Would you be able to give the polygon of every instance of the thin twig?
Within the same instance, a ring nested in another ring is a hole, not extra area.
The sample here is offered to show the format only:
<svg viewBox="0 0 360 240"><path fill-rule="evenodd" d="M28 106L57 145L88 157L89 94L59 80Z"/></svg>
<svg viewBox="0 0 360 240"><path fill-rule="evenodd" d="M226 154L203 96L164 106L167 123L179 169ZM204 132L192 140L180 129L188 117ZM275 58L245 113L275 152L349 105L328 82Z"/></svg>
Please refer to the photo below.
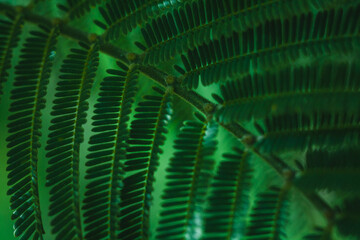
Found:
<svg viewBox="0 0 360 240"><path fill-rule="evenodd" d="M74 40L90 43L90 37L95 34L90 34L70 26L64 21L57 19L52 20L32 12L30 8L22 7L15 7L4 3L0 3L0 13L13 12L13 13L21 11L26 21L36 24L51 25L59 24L60 33L65 36ZM193 91L185 89L176 78L174 82L171 86L173 87L173 93L192 105L206 115L210 115L203 107L209 104L213 104L212 102ZM116 46L110 43L104 42L100 42L100 51L110 56L127 63L138 63L139 56L134 56L132 61L129 61L127 52ZM332 218L334 211L320 196L315 193L308 193L299 188L296 188L327 218ZM257 149L252 146L248 147L253 153L266 162L281 176L284 177L284 171L289 171L290 167L285 163L274 158L263 154ZM139 69L142 73L164 87L168 86L165 80L169 75L166 73L154 67L140 64ZM240 139L247 135L251 135L248 131L238 124L226 124L218 123L237 138Z"/></svg>

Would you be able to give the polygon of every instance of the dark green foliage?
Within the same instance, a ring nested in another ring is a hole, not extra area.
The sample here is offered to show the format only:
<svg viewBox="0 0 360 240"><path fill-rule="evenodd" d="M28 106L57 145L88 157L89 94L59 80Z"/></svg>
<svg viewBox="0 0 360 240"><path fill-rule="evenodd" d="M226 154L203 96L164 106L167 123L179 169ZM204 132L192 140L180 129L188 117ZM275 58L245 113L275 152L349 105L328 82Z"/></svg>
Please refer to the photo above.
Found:
<svg viewBox="0 0 360 240"><path fill-rule="evenodd" d="M65 12L70 19L73 19L78 18L84 15L91 10L91 7L93 7L100 3L102 1L100 0L66 0L67 4L57 4L58 8Z"/></svg>
<svg viewBox="0 0 360 240"><path fill-rule="evenodd" d="M1 99L3 83L6 81L9 76L8 71L11 67L11 60L13 56L13 49L17 47L20 38L20 34L22 30L23 22L23 17L20 15L15 15L9 14L6 19L0 19L0 99Z"/></svg>
<svg viewBox="0 0 360 240"><path fill-rule="evenodd" d="M182 60L185 67L186 71L180 70L180 73L184 75L184 79L183 84L190 88L197 88L200 80L204 86L231 78L240 77L249 73L249 68L256 72L260 72L271 69L280 69L289 65L298 64L299 58L302 57L310 63L316 59L321 59L330 55L349 54L354 50L358 55L359 43L360 19L359 20L360 9L360 5L352 5L336 9L331 9L315 13L309 13L285 19L279 19L268 21L258 26L239 33L234 32L230 38L222 37L218 40L214 40L188 51L186 55L182 55ZM306 31L303 29L312 29Z"/></svg>
<svg viewBox="0 0 360 240"><path fill-rule="evenodd" d="M336 151L309 151L306 155L306 168L294 182L296 185L309 191L317 189L322 189L335 190L346 193L347 192L360 191L359 185L360 179L360 150L355 148L347 148Z"/></svg>
<svg viewBox="0 0 360 240"><path fill-rule="evenodd" d="M249 191L251 187L251 183L253 172L250 161L250 154L237 148L233 148L235 153L222 155L225 160L221 162L217 173L211 186L212 191L208 200L208 206L206 212L205 225L204 229L205 235L204 239L214 240L239 239L243 236L245 228L245 218L249 205Z"/></svg>
<svg viewBox="0 0 360 240"><path fill-rule="evenodd" d="M286 185L282 190L276 187L272 187L266 192L259 195L256 200L250 214L250 218L247 223L246 232L246 240L261 240L265 239L280 240L287 239L285 228L289 211L288 209L289 207L288 190Z"/></svg>
<svg viewBox="0 0 360 240"><path fill-rule="evenodd" d="M223 105L215 114L217 119L225 124L237 121L241 122L246 121L262 119L268 116L272 116L295 113L300 113L310 114L316 111L324 111L356 113L360 108L360 91L359 93L360 66L355 62L327 62L319 65L301 66L291 66L275 72L270 71L260 74L255 74L246 76L234 81L230 81L221 86L222 100L219 102Z"/></svg>
<svg viewBox="0 0 360 240"><path fill-rule="evenodd" d="M92 132L95 134L91 136L89 142L90 146L86 164L87 168L85 178L91 180L86 187L85 197L83 206L85 222L85 239L98 239L107 238L116 239L117 231L119 228L119 222L118 218L119 214L120 194L124 172L123 167L123 163L126 158L127 139L129 134L128 125L129 117L137 90L137 84L138 72L137 68L132 66L129 68L118 61L117 63L121 70L116 69L106 70L110 75L103 80L95 107Z"/></svg>
<svg viewBox="0 0 360 240"><path fill-rule="evenodd" d="M120 218L120 225L121 231L119 238L124 240L141 239L149 239L149 226L150 228L149 215L150 207L152 203L152 197L154 178L154 174L159 164L159 156L162 152L161 146L164 144L167 131L167 126L172 114L171 103L171 95L157 87L152 87L158 94L144 96L144 101L140 102L135 111L134 119L131 123L130 135L128 140L129 146L127 149L127 154L124 169L129 175L123 180L124 186L121 191Z"/></svg>
<svg viewBox="0 0 360 240"><path fill-rule="evenodd" d="M303 114L289 114L273 117L269 117L264 120L264 129L260 130L264 132L256 144L263 152L272 152L276 153L294 150L304 150L308 148L319 147L323 148L332 147L336 147L341 148L347 146L354 146L358 144L360 133L360 117L359 113L351 113L341 112L337 113L315 112L309 115Z"/></svg>
<svg viewBox="0 0 360 240"><path fill-rule="evenodd" d="M14 235L23 239L42 239L43 227L39 199L38 168L38 150L40 147L40 143L42 119L42 110L45 106L45 98L53 61L55 53L58 34L58 28L50 29L44 26L39 26L40 30L31 31L22 48L19 62L15 68L15 79L13 88L11 92L11 104L9 110L11 114L8 119L9 120L8 129L9 135L7 138L9 150L7 154L8 158L7 165L9 190L7 194L11 196L10 203L10 208L13 212L12 219L15 220L14 229Z"/></svg>
<svg viewBox="0 0 360 240"><path fill-rule="evenodd" d="M278 1L270 0L261 1L217 0L201 0L197 1L185 1L184 5L158 17L142 28L142 35L147 45L145 63L154 64L173 58L176 54L180 54L204 43L208 44L212 40L219 40L222 36L230 37L235 32L241 32L259 25L267 21L275 19L283 19L309 12L315 10L325 10L345 3L356 2L352 0L341 1L339 0L305 0L301 1L293 0L282 0Z"/></svg>
<svg viewBox="0 0 360 240"><path fill-rule="evenodd" d="M175 141L174 147L175 151L173 158L170 159L170 164L167 170L166 185L164 192L162 205L163 209L160 214L160 225L157 229L157 234L156 239L185 239L185 235L190 238L195 238L197 228L201 227L203 219L204 203L208 190L212 176L212 172L214 165L213 155L216 149L217 141L216 142L217 125L213 123L207 123L202 116L198 114L200 121L186 121L180 130L180 133Z"/></svg>
<svg viewBox="0 0 360 240"><path fill-rule="evenodd" d="M54 217L51 222L52 227L52 233L56 235L56 239L72 239L77 237L82 239L82 233L80 216L79 181L80 145L83 141L84 135L83 125L86 121L88 106L87 98L88 99L99 62L99 47L96 42L90 46L81 42L79 44L81 48L76 49L72 48L71 52L63 62L60 71L60 80L57 85L53 109L51 113L53 117L49 129L50 133L46 148L49 166L47 169L46 183L50 188L50 208L49 215Z"/></svg>
<svg viewBox="0 0 360 240"><path fill-rule="evenodd" d="M94 240L146 240L153 239L176 240L238 240L340 240L359 239L360 213L359 207L360 157L359 143L360 129L360 0L114 0L14 1L25 5L16 7L0 1L0 65L0 156L7 166L0 165L0 175L7 174L14 232L19 239ZM58 19L53 8L58 2L65 15ZM195 110L205 114L196 113L197 121L189 120L189 113ZM159 85L151 89L148 83L152 78ZM69 48L74 40L81 42L78 48ZM175 77L171 69L173 65L181 76ZM211 95L220 104L213 104L207 96ZM137 54L133 42L144 52ZM163 149L174 139L174 145L169 149ZM35 30L33 23L45 25ZM61 42L55 52L59 33ZM294 161L300 170L292 170ZM17 46L17 42L24 42L23 48ZM111 63L108 58L118 59Z"/></svg>
<svg viewBox="0 0 360 240"><path fill-rule="evenodd" d="M335 220L335 224L338 230L342 235L355 237L355 239L359 239L360 237L360 230L358 226L360 226L360 199L358 198L352 198L354 199L346 200L341 208L341 210L340 214Z"/></svg>
<svg viewBox="0 0 360 240"><path fill-rule="evenodd" d="M115 0L109 0L105 7L99 7L99 10L102 16L106 23L96 20L93 22L100 27L105 30L104 36L106 40L112 40L119 39L120 36L125 35L132 31L136 26L144 23L148 21L155 16L162 14L170 7L174 4L178 4L176 1L172 2L163 3L163 0L123 0L119 1Z"/></svg>

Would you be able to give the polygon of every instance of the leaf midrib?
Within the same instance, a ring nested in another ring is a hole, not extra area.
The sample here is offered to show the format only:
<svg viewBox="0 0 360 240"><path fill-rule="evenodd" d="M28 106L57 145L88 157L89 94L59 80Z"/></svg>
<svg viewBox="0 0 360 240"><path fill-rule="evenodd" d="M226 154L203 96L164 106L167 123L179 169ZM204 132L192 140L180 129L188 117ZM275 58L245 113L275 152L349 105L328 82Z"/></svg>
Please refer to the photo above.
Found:
<svg viewBox="0 0 360 240"><path fill-rule="evenodd" d="M129 69L125 78L122 95L121 96L121 103L119 107L120 110L118 116L118 123L116 127L115 142L115 150L113 155L114 157L114 162L112 170L113 175L112 176L112 180L110 184L110 199L112 200L114 195L117 196L116 191L116 182L118 179L117 177L119 173L117 172L118 166L116 156L118 155L117 153L120 149L119 145L124 142L121 137L119 140L119 134L121 130L120 127L121 121L122 123L122 118L128 116L126 115L124 116L123 112L123 108L127 91L128 86L131 79L132 69ZM116 235L116 229L112 229L111 226L114 226L111 223L115 223L115 227L117 224L117 216L112 214L111 213L117 210L118 209L113 209L115 204L111 201L110 206L110 239L115 239Z"/></svg>
<svg viewBox="0 0 360 240"><path fill-rule="evenodd" d="M77 133L77 129L81 128L83 124L79 124L79 120L80 120L79 116L86 112L84 111L79 112L79 106L81 102L80 99L84 90L85 81L87 80L86 76L89 64L88 63L94 50L95 44L92 44L87 52L87 54L83 69L81 76L80 89L77 99L77 103L74 122L74 136L72 140L72 145L73 149L72 154L72 165L77 164L76 169L79 169L79 160L76 162L74 162L75 156L75 152L77 152L80 159L80 155L79 148L75 149L75 145L78 140L77 138L78 134ZM79 174L74 171L74 166L71 170L72 174L72 180L73 198L73 202L75 209L74 208L75 214L75 220L76 222L75 227L78 228L76 235L80 235L80 239L83 239L83 235L81 218L80 209L80 196L78 193L78 188L76 191L75 187L80 185ZM87 102L86 98L83 102Z"/></svg>
<svg viewBox="0 0 360 240"><path fill-rule="evenodd" d="M149 153L150 158L147 166L147 169L149 169L146 173L145 181L145 185L142 187L146 190L143 192L142 211L142 218L141 225L142 233L143 233L145 229L144 226L145 220L144 222L145 208L147 205L147 200L146 196L147 192L147 188L150 183L150 182L148 177L150 172L149 165L150 167L153 160L153 154L154 146L152 146L151 150ZM154 136L152 143L152 145L154 144L158 135L160 119L162 111L166 106L166 98L168 93L166 91L165 93L162 97L161 103L156 120L153 136ZM161 131L160 134L162 133Z"/></svg>
<svg viewBox="0 0 360 240"><path fill-rule="evenodd" d="M31 174L38 178L37 167L37 156L33 156L33 150L39 147L33 147L39 144L39 142L33 142L36 137L34 133L39 130L39 123L36 128L36 123L41 122L41 116L36 116L38 111L40 113L41 109L38 102L45 98L39 98L39 89L43 82L43 81L48 79L44 77L44 68L49 60L48 58L49 56L50 45L56 31L56 27L54 27L49 34L46 43L43 53L41 61L41 65L40 70L38 77L39 81L36 87L34 103L33 111L31 115L33 116L32 118L30 134L31 138L30 139L30 147L31 151L29 153L31 161ZM35 195L35 191L38 195L38 190L37 191L34 190L38 189L38 181L31 181L31 189L33 202L35 210L35 214L40 216L40 219L36 218L39 216L35 216L35 220L39 226L36 227L36 231L42 231L38 234L42 240L42 233L44 232L43 225L41 217L40 208L38 201L39 201L39 196Z"/></svg>

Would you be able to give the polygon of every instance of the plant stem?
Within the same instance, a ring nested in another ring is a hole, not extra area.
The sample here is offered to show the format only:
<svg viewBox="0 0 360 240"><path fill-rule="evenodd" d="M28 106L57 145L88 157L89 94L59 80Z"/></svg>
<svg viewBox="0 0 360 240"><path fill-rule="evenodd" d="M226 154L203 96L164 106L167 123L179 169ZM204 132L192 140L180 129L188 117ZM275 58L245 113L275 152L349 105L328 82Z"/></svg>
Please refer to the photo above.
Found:
<svg viewBox="0 0 360 240"><path fill-rule="evenodd" d="M35 24L52 25L59 24L60 34L77 41L82 41L90 44L89 37L93 35L70 26L64 21L57 19L52 20L32 12L30 8L13 6L4 3L0 3L0 12L14 12L21 11L24 17L24 20ZM192 105L198 110L208 116L210 114L205 110L204 106L208 104L214 105L212 102L193 91L187 90L181 86L179 79L175 79L174 83L171 85L173 88L173 93ZM138 59L141 57L135 55L134 61L129 61L127 57L128 53L120 48L110 43L104 42L100 42L100 51L110 56L120 60L128 64L131 63L139 63ZM334 211L320 196L315 193L304 192L301 188L296 188L327 218L334 215ZM166 88L168 85L165 80L170 75L152 66L144 65L139 64L139 71L161 85ZM285 163L270 156L265 156L255 148L252 145L249 150L269 164L280 176L284 177L284 171L289 171L290 167ZM248 131L238 124L226 124L218 123L224 128L236 137L236 138L241 139L246 135L250 134Z"/></svg>

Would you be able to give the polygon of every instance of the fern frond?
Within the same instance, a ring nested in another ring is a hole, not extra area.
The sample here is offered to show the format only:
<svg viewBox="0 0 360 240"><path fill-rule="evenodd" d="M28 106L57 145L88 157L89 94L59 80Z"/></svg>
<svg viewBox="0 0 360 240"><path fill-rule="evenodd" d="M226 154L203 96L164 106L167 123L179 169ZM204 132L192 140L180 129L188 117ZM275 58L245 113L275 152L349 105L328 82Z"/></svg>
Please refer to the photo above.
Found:
<svg viewBox="0 0 360 240"><path fill-rule="evenodd" d="M335 190L343 192L360 191L358 184L360 181L360 150L355 148L353 149L344 149L332 152L330 151L309 151L306 155L306 169L293 181L296 185L303 189L312 191L318 189L324 189Z"/></svg>
<svg viewBox="0 0 360 240"><path fill-rule="evenodd" d="M285 227L287 220L288 213L289 203L288 191L286 187L281 189L272 186L267 192L263 193L258 196L252 209L250 215L250 217L246 231L246 239L248 240L255 239L253 240L267 239L278 240L282 240L286 239Z"/></svg>
<svg viewBox="0 0 360 240"><path fill-rule="evenodd" d="M150 95L144 96L145 101L139 103L139 106L135 109L136 113L131 124L130 136L128 142L127 157L124 168L128 175L123 181L124 185L121 192L120 217L120 225L121 231L118 238L125 240L128 239L149 239L149 213L152 202L152 197L154 178L154 174L159 163L159 156L162 152L161 146L164 144L167 131L167 126L172 114L171 101L171 95L156 87L152 88L157 92L157 95Z"/></svg>
<svg viewBox="0 0 360 240"><path fill-rule="evenodd" d="M14 87L11 93L11 104L9 110L11 114L8 119L9 120L8 129L9 135L7 139L9 150L7 154L9 158L7 162L8 180L8 185L12 187L8 190L8 194L11 195L11 203L10 207L13 212L12 219L16 221L14 225L14 234L16 237L21 236L21 239L42 239L43 229L39 198L38 167L38 151L40 147L40 142L42 119L42 110L45 106L45 97L50 76L59 32L57 27L51 29L45 26L38 26L42 29L30 32L31 36L27 38L21 51L20 60L18 64L15 68L15 76Z"/></svg>
<svg viewBox="0 0 360 240"><path fill-rule="evenodd" d="M325 229L317 227L316 226L314 233L309 234L303 237L303 240L332 240L331 233L329 230L330 229Z"/></svg>
<svg viewBox="0 0 360 240"><path fill-rule="evenodd" d="M174 147L176 151L170 161L169 168L167 169L166 186L162 197L163 201L162 205L163 209L160 213L159 228L158 226L156 239L184 239L186 236L191 239L195 237L198 230L202 228L202 216L204 209L204 203L209 187L212 176L212 172L214 165L213 155L216 149L217 143L216 137L217 131L217 125L214 123L207 123L203 116L198 115L201 122L195 121L186 121L180 131L180 133L175 141Z"/></svg>
<svg viewBox="0 0 360 240"><path fill-rule="evenodd" d="M358 196L357 198L349 199L345 200L342 207L341 206L341 210L340 214L336 217L335 221L335 225L340 233L345 236L350 236L354 237L358 239L360 238L360 229L357 227L360 226L360 199Z"/></svg>
<svg viewBox="0 0 360 240"><path fill-rule="evenodd" d="M67 5L61 4L59 4L57 5L60 10L64 11L71 20L83 16L88 12L90 12L92 6L93 7L94 7L100 3L101 3L101 0L66 0Z"/></svg>
<svg viewBox="0 0 360 240"><path fill-rule="evenodd" d="M0 100L3 93L2 90L4 82L6 82L9 76L8 71L11 67L11 62L13 49L17 47L21 32L22 32L23 22L23 18L20 14L16 15L9 14L7 20L0 19Z"/></svg>
<svg viewBox="0 0 360 240"><path fill-rule="evenodd" d="M360 43L360 21L358 17L360 10L360 5L351 6L345 8L327 10L316 14L310 13L299 16L295 16L289 19L280 19L268 21L256 27L240 33L235 33L229 38L222 37L218 40L212 41L208 44L204 44L188 51L186 55L182 55L182 61L186 71L177 66L177 70L184 76L183 84L190 88L197 88L200 78L203 85L206 86L228 78L240 77L252 71L258 72L285 67L289 65L304 64L309 64L316 59L324 56L353 54L352 51L358 51ZM311 29L311 31L304 31L304 29Z"/></svg>
<svg viewBox="0 0 360 240"><path fill-rule="evenodd" d="M245 225L245 217L249 204L248 198L252 177L253 170L250 161L250 154L234 147L235 154L224 154L223 156L226 160L221 162L216 176L211 187L212 191L208 201L209 205L206 211L205 226L205 235L203 239L221 240L230 239L240 239L244 233Z"/></svg>
<svg viewBox="0 0 360 240"><path fill-rule="evenodd" d="M103 35L106 40L114 40L118 39L121 35L125 35L133 30L136 26L144 23L148 21L154 17L165 12L174 5L181 3L177 0L172 1L154 0L127 0L117 1L113 0L108 2L105 7L99 7L99 10L102 16L106 23L96 20L93 22L105 31Z"/></svg>
<svg viewBox="0 0 360 240"><path fill-rule="evenodd" d="M138 68L132 66L129 68L117 61L120 70L116 69L106 70L111 76L105 77L102 83L95 108L93 119L94 120L92 132L95 133L89 140L90 146L86 164L87 168L85 178L90 180L86 187L83 209L84 209L85 225L85 239L100 239L104 238L117 239L118 221L120 198L120 190L122 186L123 172L123 163L126 157L126 141L128 137L128 126L129 116L137 89Z"/></svg>
<svg viewBox="0 0 360 240"><path fill-rule="evenodd" d="M315 112L309 115L302 114L284 115L266 118L264 122L264 130L262 128L263 134L255 145L264 152L281 152L295 150L305 150L306 148L319 147L323 148L332 147L339 148L347 146L354 146L358 144L360 133L360 117L358 113L346 113L342 112L338 113L333 113Z"/></svg>
<svg viewBox="0 0 360 240"><path fill-rule="evenodd" d="M80 42L80 49L71 49L71 52L63 62L60 71L63 74L59 76L60 80L57 85L53 109L51 113L53 117L49 129L50 133L46 148L49 167L47 168L46 185L51 187L50 192L50 207L49 216L54 216L50 223L52 227L52 233L56 235L56 239L72 239L77 238L82 239L80 208L79 178L80 145L83 141L84 135L83 125L86 121L88 106L87 100L90 96L90 92L99 62L99 46L96 42L90 46L84 43Z"/></svg>
<svg viewBox="0 0 360 240"><path fill-rule="evenodd" d="M235 32L241 32L259 25L267 21L275 19L285 19L295 15L298 16L315 10L319 11L341 6L354 1L352 0L346 1L332 0L328 1L306 0L301 1L297 0L280 0L252 1L225 0L221 1L206 0L190 1L183 6L155 19L142 28L142 34L147 46L146 52L145 63L154 64L168 60L176 55L200 45L211 42L209 40L219 40L222 36L229 37Z"/></svg>
<svg viewBox="0 0 360 240"><path fill-rule="evenodd" d="M359 111L360 107L360 80L360 65L356 62L345 62L339 63L331 62L318 65L319 64L301 67L288 67L279 71L260 74L255 74L244 77L238 80L230 81L221 86L222 100L219 102L223 105L215 114L216 118L221 122L226 124L237 121L241 122L260 119L270 116L295 113L311 114L313 112L318 111L339 112L344 111L350 113Z"/></svg>

